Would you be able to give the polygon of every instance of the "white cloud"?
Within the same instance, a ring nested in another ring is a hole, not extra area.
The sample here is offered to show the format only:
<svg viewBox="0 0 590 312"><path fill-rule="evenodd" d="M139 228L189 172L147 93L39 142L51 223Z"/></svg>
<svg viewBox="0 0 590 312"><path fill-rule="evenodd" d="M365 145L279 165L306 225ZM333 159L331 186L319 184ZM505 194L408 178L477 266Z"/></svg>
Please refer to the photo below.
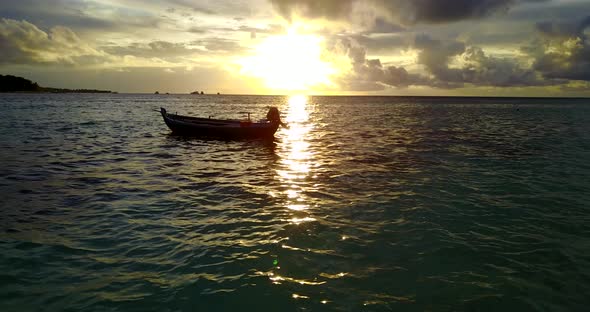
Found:
<svg viewBox="0 0 590 312"><path fill-rule="evenodd" d="M59 64L76 65L82 60L93 60L97 62L109 61L109 55L95 49L82 41L71 29L61 26L56 26L52 28L47 32L28 22L2 18L0 21L0 41L2 48L0 51L0 63L33 64Z"/></svg>

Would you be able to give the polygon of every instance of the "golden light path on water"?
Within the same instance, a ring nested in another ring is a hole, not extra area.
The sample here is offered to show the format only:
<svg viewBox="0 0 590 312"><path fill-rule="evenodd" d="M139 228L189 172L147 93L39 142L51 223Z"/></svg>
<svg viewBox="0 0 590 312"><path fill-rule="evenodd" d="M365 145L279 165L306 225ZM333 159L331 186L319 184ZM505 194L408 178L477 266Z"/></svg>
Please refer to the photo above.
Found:
<svg viewBox="0 0 590 312"><path fill-rule="evenodd" d="M283 128L281 133L279 146L280 164L277 174L281 184L281 194L271 194L285 199L284 207L289 211L290 218L283 220L294 226L301 226L306 223L316 221L310 212L314 201L304 194L316 188L313 180L315 176L314 172L317 168L317 157L310 143L310 135L315 125L310 120L310 115L315 108L307 96L296 95L289 97L283 120L288 124L288 128ZM267 276L273 284L294 283L311 287L323 285L332 279L341 278L349 274L343 272L336 274L321 273L318 277L311 280L287 276L281 272L281 261L277 260L274 269L268 272L256 272L258 274ZM290 245L286 242L290 239L286 237L280 247L284 250L290 251L282 255L287 255L291 252L306 252L325 253L330 251L305 248ZM291 298L318 300L323 304L331 302L325 298L313 298L303 293L293 293Z"/></svg>
<svg viewBox="0 0 590 312"><path fill-rule="evenodd" d="M283 166L278 172L283 184L287 187L286 194L288 199L286 204L287 208L295 212L304 212L309 209L309 204L303 192L303 188L307 186L306 178L309 176L312 165L314 155L310 150L310 145L308 136L313 126L309 121L309 113L308 97L301 95L290 96L288 103L288 109L286 119L289 126L284 132L282 143L285 148L285 156L281 161ZM290 222L297 224L304 222L314 221L315 219L305 215L295 213Z"/></svg>

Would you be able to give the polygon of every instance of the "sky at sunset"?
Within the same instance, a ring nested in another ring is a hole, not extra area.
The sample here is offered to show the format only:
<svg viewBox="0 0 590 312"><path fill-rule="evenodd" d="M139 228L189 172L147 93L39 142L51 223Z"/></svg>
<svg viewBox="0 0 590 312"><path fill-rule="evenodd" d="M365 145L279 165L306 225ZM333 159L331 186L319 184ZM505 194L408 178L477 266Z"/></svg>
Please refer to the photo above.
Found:
<svg viewBox="0 0 590 312"><path fill-rule="evenodd" d="M122 92L155 92L186 93L197 90L208 93L265 94L307 93L312 94L409 95L550 96L590 96L590 0L253 0L249 1L207 0L176 0L154 1L126 0L1 0L0 5L0 73L21 76L48 87L105 89Z"/></svg>

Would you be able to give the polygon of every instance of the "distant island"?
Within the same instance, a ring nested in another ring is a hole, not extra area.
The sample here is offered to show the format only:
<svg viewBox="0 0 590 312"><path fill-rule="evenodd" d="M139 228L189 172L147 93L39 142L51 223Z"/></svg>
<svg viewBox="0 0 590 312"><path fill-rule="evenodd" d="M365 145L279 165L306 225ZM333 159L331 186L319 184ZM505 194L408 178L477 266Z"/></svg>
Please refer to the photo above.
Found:
<svg viewBox="0 0 590 312"><path fill-rule="evenodd" d="M200 91L193 91L195 92L191 92L190 94L195 95L203 95L206 94L202 91L198 92ZM219 91L218 93L217 91L217 95L220 95Z"/></svg>
<svg viewBox="0 0 590 312"><path fill-rule="evenodd" d="M105 90L83 89L68 89L56 88L44 87L40 86L36 83L24 78L10 75L0 75L0 93L15 92L28 92L51 93L117 93L111 91Z"/></svg>

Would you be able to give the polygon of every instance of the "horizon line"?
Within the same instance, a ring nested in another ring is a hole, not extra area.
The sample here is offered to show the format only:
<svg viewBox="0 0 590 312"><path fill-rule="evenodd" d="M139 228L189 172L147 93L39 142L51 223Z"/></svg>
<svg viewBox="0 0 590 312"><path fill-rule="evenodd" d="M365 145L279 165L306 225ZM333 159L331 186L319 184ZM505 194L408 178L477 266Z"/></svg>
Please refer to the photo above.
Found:
<svg viewBox="0 0 590 312"><path fill-rule="evenodd" d="M25 91L19 92L0 92L0 94L73 94L92 94L115 95L145 95L164 96L169 95L204 96L271 96L284 96L303 95L311 97L387 97L410 98L482 98L527 99L590 99L590 97L580 96L565 96L561 95L557 96L512 96L500 95L496 96L478 95L376 95L362 94L348 95L328 94L324 95L318 94L305 94L301 93L289 94L257 94L223 93L219 94L213 93L198 94L182 93L162 93L156 94L149 92L122 92L107 90L111 92L95 92L71 92L63 93L41 92L29 92Z"/></svg>

